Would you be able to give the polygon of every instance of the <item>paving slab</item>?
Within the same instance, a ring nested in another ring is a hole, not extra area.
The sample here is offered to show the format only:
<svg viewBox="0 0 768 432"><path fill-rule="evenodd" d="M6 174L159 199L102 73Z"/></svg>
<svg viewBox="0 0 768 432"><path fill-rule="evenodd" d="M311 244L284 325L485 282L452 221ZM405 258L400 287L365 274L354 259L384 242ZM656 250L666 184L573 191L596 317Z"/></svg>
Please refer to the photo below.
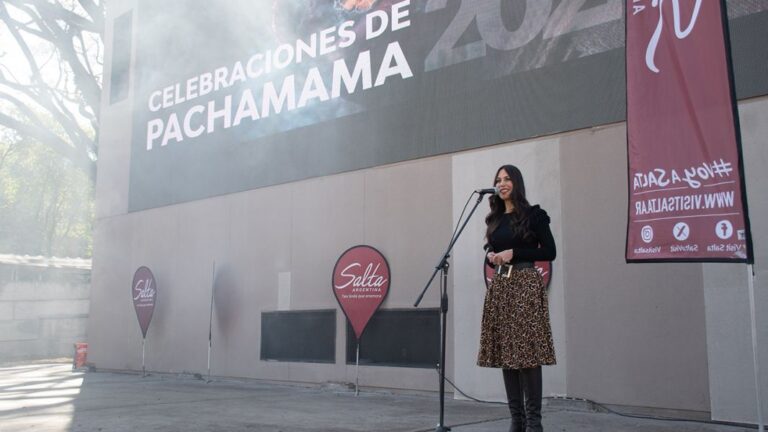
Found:
<svg viewBox="0 0 768 432"><path fill-rule="evenodd" d="M142 376L135 374L100 372L73 372L67 363L14 365L0 368L0 432L34 431L38 432L203 432L220 431L307 432L311 431L334 432L382 431L425 432L434 430L439 416L439 402L437 394L364 389L357 395L347 387L339 385L299 385L246 380L215 379L210 382L188 374ZM576 411L548 405L544 411L545 431L560 431L659 431L746 432L754 429L733 426L691 422L676 422L629 418L607 413ZM510 426L505 406L446 398L445 423L455 432L476 432L507 431Z"/></svg>

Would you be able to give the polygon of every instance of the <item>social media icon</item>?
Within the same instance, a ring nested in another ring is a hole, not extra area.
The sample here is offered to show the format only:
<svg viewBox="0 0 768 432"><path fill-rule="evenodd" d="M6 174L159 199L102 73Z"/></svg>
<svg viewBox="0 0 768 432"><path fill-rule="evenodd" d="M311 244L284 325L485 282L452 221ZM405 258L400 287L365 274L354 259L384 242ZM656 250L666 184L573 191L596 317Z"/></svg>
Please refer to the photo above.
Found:
<svg viewBox="0 0 768 432"><path fill-rule="evenodd" d="M673 234L675 238L679 241L683 241L689 238L690 232L690 227L684 222L678 222L673 228Z"/></svg>
<svg viewBox="0 0 768 432"><path fill-rule="evenodd" d="M733 234L733 227L732 223L728 220L722 220L717 222L715 226L715 232L717 236L721 239L725 240L731 238Z"/></svg>
<svg viewBox="0 0 768 432"><path fill-rule="evenodd" d="M654 235L653 228L649 225L647 225L642 227L641 232L641 236L642 240L646 243L650 243L653 239Z"/></svg>
<svg viewBox="0 0 768 432"><path fill-rule="evenodd" d="M746 234L744 229L739 229L741 230L737 230L737 239L740 240L746 240Z"/></svg>

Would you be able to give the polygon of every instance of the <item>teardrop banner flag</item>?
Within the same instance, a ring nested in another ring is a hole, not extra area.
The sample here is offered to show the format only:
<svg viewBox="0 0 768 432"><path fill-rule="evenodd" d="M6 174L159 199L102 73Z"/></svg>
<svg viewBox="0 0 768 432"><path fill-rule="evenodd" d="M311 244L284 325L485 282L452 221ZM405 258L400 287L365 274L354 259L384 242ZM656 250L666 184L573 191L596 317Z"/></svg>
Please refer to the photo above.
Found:
<svg viewBox="0 0 768 432"><path fill-rule="evenodd" d="M155 279L149 268L143 266L138 268L134 275L133 282L131 290L134 306L142 333L143 338L146 338L147 331L152 318L156 302L157 289Z"/></svg>
<svg viewBox="0 0 768 432"><path fill-rule="evenodd" d="M752 262L752 247L745 189L738 117L735 102L724 1L712 0L667 1L626 0L627 136L629 171L629 203L626 250L626 262L691 261Z"/></svg>
<svg viewBox="0 0 768 432"><path fill-rule="evenodd" d="M357 245L346 250L339 258L334 266L332 278L332 290L339 304L353 328L358 342L370 319L386 297L389 290L391 277L388 263L384 256L375 248L365 245Z"/></svg>
<svg viewBox="0 0 768 432"><path fill-rule="evenodd" d="M552 265L550 261L538 261L534 263L534 267L539 273L542 276L544 288L548 288L551 281ZM489 286L495 274L495 269L484 262L484 277L486 288Z"/></svg>

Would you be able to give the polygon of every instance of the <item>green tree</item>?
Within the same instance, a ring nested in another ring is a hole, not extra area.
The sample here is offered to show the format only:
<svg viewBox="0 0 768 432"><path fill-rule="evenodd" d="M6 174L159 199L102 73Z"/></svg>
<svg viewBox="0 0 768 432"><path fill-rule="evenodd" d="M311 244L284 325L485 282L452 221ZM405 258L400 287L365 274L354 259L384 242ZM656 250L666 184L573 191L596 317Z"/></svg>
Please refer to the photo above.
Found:
<svg viewBox="0 0 768 432"><path fill-rule="evenodd" d="M104 2L88 0L0 0L0 101L0 126L14 130L21 138L30 138L47 145L94 179L101 89L104 19ZM47 126L50 122L54 122L57 133Z"/></svg>
<svg viewBox="0 0 768 432"><path fill-rule="evenodd" d="M49 147L34 140L22 140L14 141L6 137L0 145L0 155L6 154L0 175L0 251L7 253L54 256L91 257L91 232L93 216L93 184L88 175L81 170L74 168L72 162L63 158Z"/></svg>
<svg viewBox="0 0 768 432"><path fill-rule="evenodd" d="M14 253L88 257L91 252L91 229L93 217L93 183L95 179L101 86L104 20L104 1L94 0L0 0L0 253Z"/></svg>

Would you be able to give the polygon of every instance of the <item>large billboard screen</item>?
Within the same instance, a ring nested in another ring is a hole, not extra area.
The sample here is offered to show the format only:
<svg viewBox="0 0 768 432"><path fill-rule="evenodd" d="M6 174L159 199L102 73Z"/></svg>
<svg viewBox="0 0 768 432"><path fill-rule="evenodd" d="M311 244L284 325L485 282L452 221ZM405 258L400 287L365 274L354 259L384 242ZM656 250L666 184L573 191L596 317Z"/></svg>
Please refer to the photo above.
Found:
<svg viewBox="0 0 768 432"><path fill-rule="evenodd" d="M625 120L623 0L552 0L170 0L161 2L138 0L129 211L135 211L303 179ZM742 97L768 93L768 74L759 68L768 64L768 37L768 5L766 1L738 0L729 2L737 89Z"/></svg>

